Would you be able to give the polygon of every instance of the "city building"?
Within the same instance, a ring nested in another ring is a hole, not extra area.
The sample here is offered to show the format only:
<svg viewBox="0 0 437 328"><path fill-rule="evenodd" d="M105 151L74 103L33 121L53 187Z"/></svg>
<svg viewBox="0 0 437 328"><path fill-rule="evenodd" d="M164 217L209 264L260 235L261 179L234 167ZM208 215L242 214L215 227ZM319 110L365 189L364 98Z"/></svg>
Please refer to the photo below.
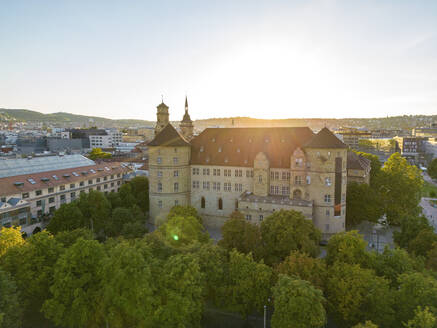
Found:
<svg viewBox="0 0 437 328"><path fill-rule="evenodd" d="M347 171L347 146L325 127L315 135L309 127L261 128L208 128L193 138L187 131L180 134L169 122L168 106L162 103L157 107L157 121L155 138L148 144L150 193L150 218L156 223L163 219L174 205L190 205L196 208L208 226L221 226L233 211L237 210L243 213L248 221L258 223L274 212L283 209L300 211L322 231L324 237L328 239L331 234L345 230ZM188 107L186 102L186 113L188 117Z"/></svg>
<svg viewBox="0 0 437 328"><path fill-rule="evenodd" d="M52 213L63 204L75 200L81 193L96 190L107 193L117 191L123 182L123 177L132 170L120 163L97 163L79 155L66 155L64 156L53 156L40 158L0 160L0 200L1 226L8 226L19 223L27 233L31 233L37 224L41 227L41 219L44 215ZM30 230L26 231L26 226L32 226ZM31 213L27 216L23 213Z"/></svg>
<svg viewBox="0 0 437 328"><path fill-rule="evenodd" d="M359 155L352 151L348 151L347 156L347 179L348 183L350 182L365 183L369 185L370 181L371 161L361 155Z"/></svg>
<svg viewBox="0 0 437 328"><path fill-rule="evenodd" d="M356 150L359 146L359 141L363 139L367 139L371 137L371 133L367 131L362 130L355 128L342 128L336 131L335 130L335 134L348 146Z"/></svg>

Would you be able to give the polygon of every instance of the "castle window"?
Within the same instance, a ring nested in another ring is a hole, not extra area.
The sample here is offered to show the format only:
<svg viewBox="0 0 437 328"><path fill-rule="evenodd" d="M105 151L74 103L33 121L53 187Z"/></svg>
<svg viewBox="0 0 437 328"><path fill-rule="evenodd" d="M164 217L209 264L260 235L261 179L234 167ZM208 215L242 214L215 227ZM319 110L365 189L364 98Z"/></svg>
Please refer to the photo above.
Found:
<svg viewBox="0 0 437 328"><path fill-rule="evenodd" d="M250 214L247 214L245 217L247 221L251 221L252 217Z"/></svg>
<svg viewBox="0 0 437 328"><path fill-rule="evenodd" d="M295 176L295 185L301 185L302 183L302 177L300 176Z"/></svg>
<svg viewBox="0 0 437 328"><path fill-rule="evenodd" d="M162 171L158 171L157 174L158 177L162 177L163 173L162 175Z"/></svg>
<svg viewBox="0 0 437 328"><path fill-rule="evenodd" d="M326 178L325 179L325 185L327 186L331 186L332 182L331 183L331 179L332 178L328 177Z"/></svg>
<svg viewBox="0 0 437 328"><path fill-rule="evenodd" d="M176 183L174 183L174 192L178 192L179 190L179 185L176 181Z"/></svg>
<svg viewBox="0 0 437 328"><path fill-rule="evenodd" d="M311 184L311 176L306 176L306 182L308 185Z"/></svg>
<svg viewBox="0 0 437 328"><path fill-rule="evenodd" d="M222 147L219 147L218 150L218 152L222 152Z"/></svg>
<svg viewBox="0 0 437 328"><path fill-rule="evenodd" d="M331 201L331 195L330 194L326 194L325 196L324 194L324 199L325 203L330 203Z"/></svg>
<svg viewBox="0 0 437 328"><path fill-rule="evenodd" d="M210 169L208 168L204 168L203 171L203 175L208 175L209 177L210 173Z"/></svg>
<svg viewBox="0 0 437 328"><path fill-rule="evenodd" d="M301 158L296 158L295 162L295 166L297 167L301 167L303 162L303 159Z"/></svg>
<svg viewBox="0 0 437 328"><path fill-rule="evenodd" d="M223 202L222 198L219 198L218 201L218 209L221 210L223 209Z"/></svg>
<svg viewBox="0 0 437 328"><path fill-rule="evenodd" d="M198 189L199 187L199 181L193 181L192 186L193 184L193 189Z"/></svg>
<svg viewBox="0 0 437 328"><path fill-rule="evenodd" d="M259 215L259 220L260 222L263 221L263 215Z"/></svg>
<svg viewBox="0 0 437 328"><path fill-rule="evenodd" d="M331 152L329 150L327 154L328 156L329 158L331 156Z"/></svg>
<svg viewBox="0 0 437 328"><path fill-rule="evenodd" d="M330 214L330 212L328 208L326 211L326 216L329 216Z"/></svg>
<svg viewBox="0 0 437 328"><path fill-rule="evenodd" d="M157 186L157 190L158 192L162 192L162 183L158 183Z"/></svg>
<svg viewBox="0 0 437 328"><path fill-rule="evenodd" d="M174 148L174 153L177 153L177 148Z"/></svg>
<svg viewBox="0 0 437 328"><path fill-rule="evenodd" d="M157 157L157 164L161 164L162 162L162 158L161 157Z"/></svg>
<svg viewBox="0 0 437 328"><path fill-rule="evenodd" d="M174 172L174 177L178 177L179 175L178 176L178 172L176 169Z"/></svg>
<svg viewBox="0 0 437 328"><path fill-rule="evenodd" d="M262 176L263 175L259 175L258 179L259 183L262 183L262 179L263 181Z"/></svg>
<svg viewBox="0 0 437 328"><path fill-rule="evenodd" d="M226 183L225 181L224 186L224 191L229 191L230 193L231 189L231 183Z"/></svg>
<svg viewBox="0 0 437 328"><path fill-rule="evenodd" d="M298 189L297 189L293 191L293 199L301 199L302 197L302 192Z"/></svg>
<svg viewBox="0 0 437 328"><path fill-rule="evenodd" d="M275 176L275 180L279 180L279 172L274 172Z"/></svg>
<svg viewBox="0 0 437 328"><path fill-rule="evenodd" d="M251 170L246 170L246 177L253 177L253 171Z"/></svg>
<svg viewBox="0 0 437 328"><path fill-rule="evenodd" d="M282 186L282 195L289 195L289 186Z"/></svg>
<svg viewBox="0 0 437 328"><path fill-rule="evenodd" d="M210 188L210 183L209 182L205 182L204 180L203 185L203 189L205 190L209 190Z"/></svg>
<svg viewBox="0 0 437 328"><path fill-rule="evenodd" d="M174 201L175 206L178 206L179 205L179 201L177 200Z"/></svg>
<svg viewBox="0 0 437 328"><path fill-rule="evenodd" d="M178 163L178 158L176 157L173 158L173 163L176 164Z"/></svg>
<svg viewBox="0 0 437 328"><path fill-rule="evenodd" d="M204 209L205 207L205 198L203 197L201 197L201 208Z"/></svg>
<svg viewBox="0 0 437 328"><path fill-rule="evenodd" d="M235 210L238 210L238 198L235 202Z"/></svg>
<svg viewBox="0 0 437 328"><path fill-rule="evenodd" d="M163 206L162 201L163 200L158 200L158 207L161 208L163 207L162 204Z"/></svg>
<svg viewBox="0 0 437 328"><path fill-rule="evenodd" d="M240 148L237 148L237 152L240 153Z"/></svg>
<svg viewBox="0 0 437 328"><path fill-rule="evenodd" d="M204 151L204 147L202 145L200 148L200 152L203 152Z"/></svg>

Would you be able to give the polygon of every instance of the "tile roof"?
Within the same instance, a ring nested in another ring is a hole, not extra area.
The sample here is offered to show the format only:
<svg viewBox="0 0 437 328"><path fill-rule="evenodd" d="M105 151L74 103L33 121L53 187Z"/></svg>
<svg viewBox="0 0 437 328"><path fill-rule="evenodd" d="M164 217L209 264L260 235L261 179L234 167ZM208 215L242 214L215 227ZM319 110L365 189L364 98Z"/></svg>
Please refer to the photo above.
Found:
<svg viewBox="0 0 437 328"><path fill-rule="evenodd" d="M189 146L189 144L179 132L169 123L162 129L148 145L149 146Z"/></svg>
<svg viewBox="0 0 437 328"><path fill-rule="evenodd" d="M371 165L371 161L361 155L359 155L352 151L348 151L347 156L347 168L349 169L362 170L370 170Z"/></svg>
<svg viewBox="0 0 437 328"><path fill-rule="evenodd" d="M10 177L0 178L0 196L4 196L23 193L55 186L73 183L75 183L109 175L121 173L123 174L131 170L120 163L103 163L87 166L42 172L20 175Z"/></svg>
<svg viewBox="0 0 437 328"><path fill-rule="evenodd" d="M345 144L332 133L328 128L325 127L317 133L314 138L313 138L303 147L308 148L347 148L347 145Z"/></svg>
<svg viewBox="0 0 437 328"><path fill-rule="evenodd" d="M290 168L290 158L296 148L300 147L314 136L313 132L307 127L276 127L274 128L207 128L200 134L191 141L191 165L202 165L237 166L252 167L255 156L260 152L264 152L267 156L270 162L270 167L279 168Z"/></svg>

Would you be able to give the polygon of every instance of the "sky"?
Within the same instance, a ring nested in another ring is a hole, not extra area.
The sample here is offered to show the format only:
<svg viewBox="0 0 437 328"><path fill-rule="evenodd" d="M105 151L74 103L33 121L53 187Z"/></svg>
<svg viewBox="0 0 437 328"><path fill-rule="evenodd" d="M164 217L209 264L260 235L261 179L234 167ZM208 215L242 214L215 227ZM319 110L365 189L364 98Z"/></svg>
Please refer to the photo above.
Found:
<svg viewBox="0 0 437 328"><path fill-rule="evenodd" d="M187 94L191 119L238 116L261 118L346 117L380 117L408 114L437 114L437 0L325 0L279 1L211 0L205 1L61 0L0 0L0 108L26 108L46 113L61 112L116 118L156 119L156 106L163 100L170 108L170 120L181 120L184 112L184 99Z"/></svg>

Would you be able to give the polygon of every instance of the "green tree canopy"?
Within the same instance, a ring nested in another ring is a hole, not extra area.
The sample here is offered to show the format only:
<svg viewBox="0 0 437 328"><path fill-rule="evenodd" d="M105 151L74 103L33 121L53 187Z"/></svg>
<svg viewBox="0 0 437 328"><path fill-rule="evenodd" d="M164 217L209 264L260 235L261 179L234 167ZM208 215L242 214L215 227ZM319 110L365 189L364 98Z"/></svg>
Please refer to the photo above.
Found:
<svg viewBox="0 0 437 328"><path fill-rule="evenodd" d="M408 247L408 251L413 254L417 256L421 256L426 257L429 251L437 241L437 236L434 232L429 229L425 229L420 231L414 239L409 242Z"/></svg>
<svg viewBox="0 0 437 328"><path fill-rule="evenodd" d="M143 212L145 212L149 210L149 183L148 178L143 176L139 176L132 179L127 183L131 186L132 193L135 198L136 202L136 205L140 207Z"/></svg>
<svg viewBox="0 0 437 328"><path fill-rule="evenodd" d="M393 296L389 286L389 281L381 277L376 276L373 270L360 268L360 265L337 262L329 268L326 289L326 297L328 301L328 310L336 320L340 327L349 327L367 320L371 320L379 325L390 326L394 319L393 302Z"/></svg>
<svg viewBox="0 0 437 328"><path fill-rule="evenodd" d="M65 248L67 248L71 246L80 238L82 238L86 240L90 240L94 239L94 235L91 230L84 228L80 228L74 230L68 231L64 231L60 232L55 235L55 239Z"/></svg>
<svg viewBox="0 0 437 328"><path fill-rule="evenodd" d="M89 154L88 153L88 158L92 160L101 159L105 159L110 158L112 157L111 153L105 152L103 152L101 148L93 148Z"/></svg>
<svg viewBox="0 0 437 328"><path fill-rule="evenodd" d="M410 242L415 239L422 230L426 230L433 231L433 227L429 223L427 218L423 216L408 216L401 219L400 231L394 231L393 237L395 244L402 248L408 249Z"/></svg>
<svg viewBox="0 0 437 328"><path fill-rule="evenodd" d="M364 221L377 222L381 218L384 213L384 207L380 196L373 188L366 184L360 184L356 182L350 182L347 187L347 195L346 200L347 204L346 221L347 227L354 227Z"/></svg>
<svg viewBox="0 0 437 328"><path fill-rule="evenodd" d="M406 273L399 276L399 287L396 292L395 299L396 297L396 305L397 321L405 323L412 319L418 306L425 307L427 306L432 309L437 309L437 280L430 276L417 272Z"/></svg>
<svg viewBox="0 0 437 328"><path fill-rule="evenodd" d="M15 283L11 275L7 272L0 270L0 328L20 328L22 323L22 307L20 304L19 296L19 292Z"/></svg>
<svg viewBox="0 0 437 328"><path fill-rule="evenodd" d="M261 224L260 228L263 248L262 250L265 262L270 265L276 264L281 262L289 255L292 250L298 250L313 256L317 256L319 252L319 245L321 234L319 230L315 227L311 221L306 219L302 213L293 210L289 211L281 210L267 217Z"/></svg>
<svg viewBox="0 0 437 328"><path fill-rule="evenodd" d="M261 243L261 235L259 226L246 221L241 213L236 211L237 212L232 213L229 219L225 221L221 229L222 235L222 239L218 243L219 246L223 247L229 251L235 248L238 251L245 254L252 252L255 258L259 258Z"/></svg>
<svg viewBox="0 0 437 328"><path fill-rule="evenodd" d="M51 234L46 231L42 231L29 237L24 244L18 247L11 248L1 260L1 265L3 269L11 274L16 283L21 295L20 304L24 312L24 323L28 326L35 326L42 325L46 322L40 311L44 301L50 297L50 293L49 288L53 280L55 262L63 251L63 247Z"/></svg>
<svg viewBox="0 0 437 328"><path fill-rule="evenodd" d="M366 321L366 322L355 325L353 328L378 328L378 326L374 324L370 321Z"/></svg>
<svg viewBox="0 0 437 328"><path fill-rule="evenodd" d="M195 217L191 216L186 217L178 216L174 216L169 218L167 222L160 226L158 230L159 235L162 236L163 240L173 247L179 248L187 246L197 241L206 242L210 239L208 235L204 228Z"/></svg>
<svg viewBox="0 0 437 328"><path fill-rule="evenodd" d="M382 165L377 155L372 154L363 152L356 152L357 154L362 156L370 160L371 162L370 181L370 185L373 186L376 182L377 176L379 175Z"/></svg>
<svg viewBox="0 0 437 328"><path fill-rule="evenodd" d="M79 200L77 204L83 215L86 219L86 227L90 229L97 234L101 234L104 232L105 226L107 222L110 217L111 211L111 205L108 200L102 192L92 190L88 193L82 193Z"/></svg>
<svg viewBox="0 0 437 328"><path fill-rule="evenodd" d="M86 226L86 220L78 206L76 202L66 204L62 204L59 209L56 210L52 218L46 228L49 231L54 234L63 231L69 231L84 227Z"/></svg>
<svg viewBox="0 0 437 328"><path fill-rule="evenodd" d="M327 274L325 262L322 259L310 257L310 256L304 253L300 253L299 251L292 251L288 257L282 262L278 266L276 270L279 274L298 277L300 279L308 281L313 285L323 290Z"/></svg>
<svg viewBox="0 0 437 328"><path fill-rule="evenodd" d="M167 219L169 219L175 216L186 217L190 216L194 217L198 220L201 225L202 223L202 219L195 208L191 206L187 206L177 205L172 207L168 215L167 214Z"/></svg>
<svg viewBox="0 0 437 328"><path fill-rule="evenodd" d="M423 309L419 306L415 311L415 315L413 319L409 320L407 324L405 324L405 328L435 328L436 326L436 318L434 312L433 314L427 306Z"/></svg>
<svg viewBox="0 0 437 328"><path fill-rule="evenodd" d="M7 250L11 248L12 247L21 245L25 242L23 238L22 239L21 227L9 227L11 228L2 227L0 230L0 258L4 255L6 254Z"/></svg>
<svg viewBox="0 0 437 328"><path fill-rule="evenodd" d="M402 157L399 153L394 153L385 163L378 178L379 186L379 192L383 201L388 222L394 225L399 225L402 218L408 215L417 214L421 191L423 183L423 179L418 168L408 163L406 159Z"/></svg>
<svg viewBox="0 0 437 328"><path fill-rule="evenodd" d="M273 288L273 293L275 309L272 317L271 322L273 328L286 328L290 327L297 328L315 328L324 327L326 322L326 313L324 307L325 300L321 291L313 286L307 281L294 278L284 275L280 275L277 283Z"/></svg>
<svg viewBox="0 0 437 328"><path fill-rule="evenodd" d="M272 280L272 269L265 264L254 261L251 254L242 254L235 250L229 252L229 266L226 275L226 279L223 302L224 307L232 311L237 312L246 317L255 311L261 312L269 297Z"/></svg>
<svg viewBox="0 0 437 328"><path fill-rule="evenodd" d="M427 171L427 172L431 178L436 179L437 179L437 158L434 158L430 163L428 166Z"/></svg>
<svg viewBox="0 0 437 328"><path fill-rule="evenodd" d="M356 231L350 231L346 232L343 232L336 234L330 238L327 247L327 253L326 260L329 265L333 264L335 262L342 262L352 264L359 264L363 266L367 265L369 259L369 255L366 251L366 247L367 243L360 234Z"/></svg>
<svg viewBox="0 0 437 328"><path fill-rule="evenodd" d="M45 301L42 310L47 318L51 319L55 324L64 327L90 327L98 323L101 319L99 310L101 281L99 274L102 262L105 256L103 245L99 244L96 240L85 240L81 238L61 255L54 268L54 274L53 283L50 289L52 297Z"/></svg>

